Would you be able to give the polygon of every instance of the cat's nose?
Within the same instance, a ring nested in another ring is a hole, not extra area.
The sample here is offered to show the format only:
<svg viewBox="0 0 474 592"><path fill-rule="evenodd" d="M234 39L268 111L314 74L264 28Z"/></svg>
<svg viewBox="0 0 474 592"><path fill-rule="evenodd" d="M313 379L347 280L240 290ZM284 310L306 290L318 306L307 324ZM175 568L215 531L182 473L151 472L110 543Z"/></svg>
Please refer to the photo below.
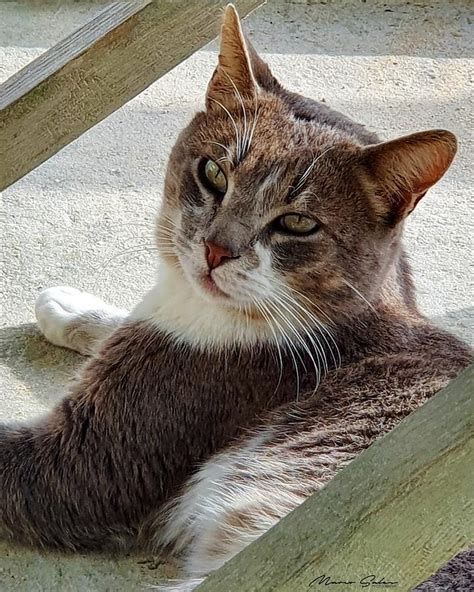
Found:
<svg viewBox="0 0 474 592"><path fill-rule="evenodd" d="M230 250L228 247L218 244L210 240L205 240L204 243L205 244L206 258L210 271L211 270L215 269L226 261L230 259L237 258Z"/></svg>

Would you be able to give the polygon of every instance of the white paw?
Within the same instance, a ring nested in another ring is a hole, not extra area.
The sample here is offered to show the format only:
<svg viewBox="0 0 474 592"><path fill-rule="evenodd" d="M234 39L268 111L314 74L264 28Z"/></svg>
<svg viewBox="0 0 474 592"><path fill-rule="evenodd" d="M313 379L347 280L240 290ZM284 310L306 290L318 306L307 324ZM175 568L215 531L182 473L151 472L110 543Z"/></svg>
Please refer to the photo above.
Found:
<svg viewBox="0 0 474 592"><path fill-rule="evenodd" d="M100 311L112 308L99 298L85 292L73 288L60 286L46 289L39 294L35 306L35 312L39 327L44 336L53 344L64 347L73 347L67 338L72 326L90 311Z"/></svg>

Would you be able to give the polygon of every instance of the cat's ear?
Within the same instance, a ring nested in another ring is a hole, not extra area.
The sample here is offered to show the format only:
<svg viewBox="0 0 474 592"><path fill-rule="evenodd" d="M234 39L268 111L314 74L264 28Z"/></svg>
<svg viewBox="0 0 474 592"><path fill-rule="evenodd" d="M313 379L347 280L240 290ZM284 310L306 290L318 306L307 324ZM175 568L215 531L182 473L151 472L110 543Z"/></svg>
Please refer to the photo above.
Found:
<svg viewBox="0 0 474 592"><path fill-rule="evenodd" d="M208 86L206 97L206 104L209 109L215 107L217 101L225 105L231 101L239 100L237 96L246 97L253 97L258 89L253 73L249 52L242 31L238 14L234 6L230 4L225 8L221 32L218 65Z"/></svg>
<svg viewBox="0 0 474 592"><path fill-rule="evenodd" d="M246 38L246 43L254 76L259 88L260 88L273 93L283 90L281 85L273 75L267 63L263 61L249 40Z"/></svg>
<svg viewBox="0 0 474 592"><path fill-rule="evenodd" d="M431 130L410 135L391 141L369 146L363 149L363 163L371 179L374 183L374 208L379 215L383 217L392 224L399 222L411 212L430 187L442 177L449 167L455 155L457 147L456 137L450 132L443 130Z"/></svg>

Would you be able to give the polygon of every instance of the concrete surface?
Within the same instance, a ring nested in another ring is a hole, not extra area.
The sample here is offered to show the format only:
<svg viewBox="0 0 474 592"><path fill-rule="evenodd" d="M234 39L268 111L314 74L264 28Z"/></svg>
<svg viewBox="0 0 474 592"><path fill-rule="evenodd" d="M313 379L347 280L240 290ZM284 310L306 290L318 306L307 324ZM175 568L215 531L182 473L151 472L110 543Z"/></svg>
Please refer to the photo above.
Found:
<svg viewBox="0 0 474 592"><path fill-rule="evenodd" d="M149 249L153 215L160 197L166 158L179 130L202 103L204 91L216 60L214 44L200 51L153 86L5 192L2 197L1 322L0 418L27 418L44 411L58 398L80 362L79 357L44 343L34 328L33 306L38 290L51 285L66 284L96 293L117 305L130 307L149 286L153 275L153 254ZM472 302L473 226L469 211L472 204L473 87L473 13L471 0L447 2L351 2L271 2L250 17L244 27L282 81L292 89L320 99L370 126L386 138L433 127L444 127L458 134L461 150L450 172L420 204L407 225L406 242L414 266L421 308L438 322L472 342L473 312ZM70 557L0 547L0 591L132 591L157 581L164 571L153 563L138 563L139 557ZM22 2L0 2L0 79L5 79L90 17L104 2Z"/></svg>

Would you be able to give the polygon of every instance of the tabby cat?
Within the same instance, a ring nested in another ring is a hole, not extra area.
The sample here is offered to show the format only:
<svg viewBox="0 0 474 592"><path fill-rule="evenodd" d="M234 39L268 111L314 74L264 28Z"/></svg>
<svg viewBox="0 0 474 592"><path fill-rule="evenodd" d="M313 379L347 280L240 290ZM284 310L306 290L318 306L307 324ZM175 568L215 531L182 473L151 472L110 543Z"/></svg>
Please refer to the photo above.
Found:
<svg viewBox="0 0 474 592"><path fill-rule="evenodd" d="M190 589L330 480L336 472L455 377L470 362L470 350L456 338L432 325L417 309L409 267L401 242L404 221L430 187L444 175L456 152L456 138L446 130L425 131L387 142L329 107L285 90L245 39L235 9L229 5L224 15L218 64L207 89L206 106L181 133L171 154L155 233L161 261L156 285L129 314L75 289L58 287L42 291L35 307L39 326L48 341L91 356L65 398L45 417L26 425L0 426L0 533L34 545L80 550L127 544L172 549L182 557L187 581L180 590Z"/></svg>

